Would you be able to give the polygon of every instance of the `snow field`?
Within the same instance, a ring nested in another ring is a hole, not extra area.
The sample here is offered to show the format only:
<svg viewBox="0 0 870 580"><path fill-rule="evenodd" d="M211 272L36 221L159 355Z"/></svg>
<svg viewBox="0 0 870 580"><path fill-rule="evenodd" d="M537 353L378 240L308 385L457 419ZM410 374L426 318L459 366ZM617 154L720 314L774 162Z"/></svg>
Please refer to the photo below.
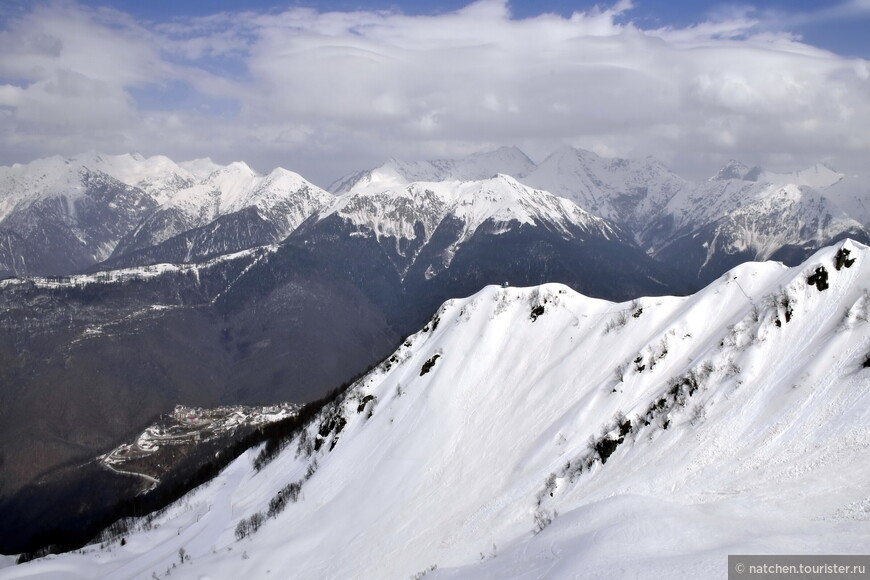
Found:
<svg viewBox="0 0 870 580"><path fill-rule="evenodd" d="M250 468L256 449L240 457L218 478L158 516L153 529L131 535L126 546L59 556L0 570L0 578L101 577L121 578L180 577L289 577L305 579L457 578L726 578L728 553L863 553L870 540L867 482L870 464L870 370L862 366L870 350L870 325L866 320L870 272L867 247L848 241L820 251L796 269L769 263L740 265L694 296L650 298L619 304L588 298L556 283L528 289L488 287L471 297L447 301L431 321L307 428L306 440L321 444L309 454L299 438L259 472ZM269 502L287 483L304 480L299 498L248 538L235 540L236 523L268 508ZM806 280L821 265L827 270L829 288L821 291ZM848 249L854 264L835 270L836 254ZM192 557L173 571L181 546ZM340 430L328 417L344 419Z"/></svg>

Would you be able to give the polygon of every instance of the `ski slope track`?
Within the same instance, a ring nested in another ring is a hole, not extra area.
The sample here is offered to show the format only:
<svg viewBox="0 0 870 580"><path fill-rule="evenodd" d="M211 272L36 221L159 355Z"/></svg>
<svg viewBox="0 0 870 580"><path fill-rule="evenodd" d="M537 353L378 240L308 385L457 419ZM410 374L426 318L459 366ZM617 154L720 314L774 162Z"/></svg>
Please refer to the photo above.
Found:
<svg viewBox="0 0 870 580"><path fill-rule="evenodd" d="M793 269L774 262L741 264L693 296L646 298L619 304L588 298L558 284L521 288L486 287L472 297L447 301L428 324L330 405L272 461L256 472L252 467L257 448L242 456L217 477L159 515L151 525L102 550L95 547L0 570L0 578L246 578L354 579L726 578L728 553L865 553L870 540L870 367L870 248L848 240L819 251ZM266 518L259 530L237 540L236 527L259 512Z"/></svg>

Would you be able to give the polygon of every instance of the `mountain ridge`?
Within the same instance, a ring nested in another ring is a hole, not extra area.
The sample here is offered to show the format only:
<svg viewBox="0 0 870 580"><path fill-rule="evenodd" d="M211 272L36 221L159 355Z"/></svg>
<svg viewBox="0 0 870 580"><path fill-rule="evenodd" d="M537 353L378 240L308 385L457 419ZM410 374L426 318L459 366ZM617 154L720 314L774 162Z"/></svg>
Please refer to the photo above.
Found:
<svg viewBox="0 0 870 580"><path fill-rule="evenodd" d="M509 174L520 182L571 200L586 211L609 220L631 236L636 244L650 255L661 259L684 255L700 257L692 262L680 261L671 263L700 285L707 282L741 260L763 260L774 256L794 265L819 248L847 237L870 243L870 214L861 200L861 183L820 163L806 169L789 173L776 173L731 160L710 179L695 183L680 177L654 158L634 159L605 158L589 151L563 145L540 162ZM413 181L416 165L391 161L379 167L344 180L342 191L365 190ZM797 211L790 205L789 213L813 213L826 224L825 231L806 236L778 217L784 205L775 201L796 187L801 188L812 207ZM760 233L764 241L756 245L754 236L744 237L740 245L714 244L714 239L724 230L735 230L734 222L748 220L767 224L768 231ZM429 161L427 167L436 167L443 177L458 162L452 160ZM769 241L781 240L780 247L770 248ZM701 240L693 246L689 241L697 238ZM711 274L711 265L717 265L717 270ZM718 254L714 259L708 254L712 251Z"/></svg>
<svg viewBox="0 0 870 580"><path fill-rule="evenodd" d="M870 332L870 249L847 241L821 250L795 268L773 263L741 265L691 297L642 298L620 304L588 298L557 284L526 288L487 287L469 298L447 300L427 324L288 441L273 460L254 469L258 449L240 457L219 476L105 552L98 547L25 564L0 576L33 577L52 569L74 577L125 577L170 572L181 548L190 558L179 562L186 574L262 574L291 567L298 578L404 577L516 579L532 575L640 578L681 571L694 577L727 578L726 553L804 553L808 544L826 553L859 553L868 540L865 479L867 469Z"/></svg>

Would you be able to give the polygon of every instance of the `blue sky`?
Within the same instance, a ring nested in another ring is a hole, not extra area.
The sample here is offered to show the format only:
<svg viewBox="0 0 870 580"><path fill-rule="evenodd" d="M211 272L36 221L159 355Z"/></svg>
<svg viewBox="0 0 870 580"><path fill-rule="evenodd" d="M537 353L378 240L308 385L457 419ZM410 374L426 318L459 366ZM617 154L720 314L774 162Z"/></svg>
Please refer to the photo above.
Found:
<svg viewBox="0 0 870 580"><path fill-rule="evenodd" d="M857 11L819 18L818 14L849 3L814 0L796 0L758 3L691 0L637 0L629 17L641 25L657 27L667 25L681 27L704 21L712 15L732 10L749 9L756 14L771 14L771 25L777 24L776 15L804 15L797 22L785 17L781 28L800 35L809 43L844 55L870 58L870 10L860 11L861 2L854 3ZM245 3L234 0L190 0L183 2L172 0L120 0L100 1L86 0L85 4L96 6L110 6L140 17L158 21L173 18L207 15L222 11L236 11L240 9L268 12L277 12L292 6L309 7L324 11L395 10L410 14L432 14L457 10L468 4L467 0L415 1L366 0L346 0L278 2L271 0L251 0ZM550 0L515 0L509 3L514 18L526 18L549 12L568 17L575 12L589 10L608 3L592 1Z"/></svg>
<svg viewBox="0 0 870 580"><path fill-rule="evenodd" d="M324 185L345 173L377 164L387 157L418 158L453 157L503 145L518 145L537 160L564 143L609 156L654 156L691 177L708 176L731 157L785 171L821 160L846 172L865 168L870 146L870 0L739 3L649 0L595 2L477 0L436 2L335 0L325 2L112 0L4 1L0 8L0 165L86 150L168 155L178 160L209 156L220 162L243 159L262 172L280 164Z"/></svg>

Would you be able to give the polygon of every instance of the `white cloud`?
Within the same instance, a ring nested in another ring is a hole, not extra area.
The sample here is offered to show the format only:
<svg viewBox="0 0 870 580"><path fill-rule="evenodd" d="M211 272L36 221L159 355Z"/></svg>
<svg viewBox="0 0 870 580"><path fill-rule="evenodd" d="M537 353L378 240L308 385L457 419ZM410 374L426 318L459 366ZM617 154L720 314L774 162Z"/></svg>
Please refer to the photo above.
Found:
<svg viewBox="0 0 870 580"><path fill-rule="evenodd" d="M124 14L63 3L36 8L0 33L0 112L0 155L11 157L123 148L182 157L244 158L264 171L280 163L323 183L339 174L395 155L404 158L459 155L490 146L515 143L540 157L563 142L627 156L654 154L679 169L708 173L726 158L737 157L751 163L802 164L822 159L846 170L868 158L866 131L870 126L870 86L867 61L844 58L802 43L789 33L772 33L752 10L738 10L690 27L643 30L630 22L630 1L565 18L550 14L515 21L503 0L483 0L447 15L411 16L393 12L324 13L298 8L279 13L244 12L144 26ZM180 82L190 86L189 95L150 111L134 98L135 89ZM238 102L238 114L206 115L210 98ZM863 10L867 2L852 0L840 9Z"/></svg>

